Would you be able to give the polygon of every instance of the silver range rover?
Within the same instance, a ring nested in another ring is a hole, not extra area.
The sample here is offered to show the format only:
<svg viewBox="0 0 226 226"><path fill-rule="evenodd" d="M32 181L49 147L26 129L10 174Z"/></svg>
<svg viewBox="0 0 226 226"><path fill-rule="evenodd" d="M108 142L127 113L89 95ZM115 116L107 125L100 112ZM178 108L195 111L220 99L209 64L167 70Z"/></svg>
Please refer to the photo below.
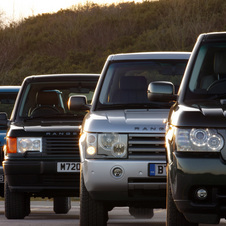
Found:
<svg viewBox="0 0 226 226"><path fill-rule="evenodd" d="M108 211L117 206L129 206L129 210L130 214L137 218L146 217L152 218L154 208L166 208L166 166L165 143L165 126L164 121L167 117L171 106L176 98L177 88L179 85L190 55L190 52L148 52L146 53L137 53L110 55L105 64L99 81L95 91L91 109L83 120L82 131L79 143L81 161L80 202L80 223L82 226L99 225L106 225L108 218ZM85 100L80 97L72 97L70 101L71 108L81 107L78 103L85 105ZM170 87L169 82L162 83L158 87L158 81L171 81L175 86L175 90ZM156 87L158 92L162 91L162 95L154 95Z"/></svg>

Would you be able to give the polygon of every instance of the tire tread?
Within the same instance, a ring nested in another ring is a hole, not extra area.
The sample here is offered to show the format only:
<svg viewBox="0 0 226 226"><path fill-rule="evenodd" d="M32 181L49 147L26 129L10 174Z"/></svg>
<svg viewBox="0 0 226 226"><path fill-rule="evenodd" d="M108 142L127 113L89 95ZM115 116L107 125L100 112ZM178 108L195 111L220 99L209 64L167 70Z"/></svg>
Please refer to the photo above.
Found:
<svg viewBox="0 0 226 226"><path fill-rule="evenodd" d="M21 192L11 192L9 188L8 183L9 182L5 181L5 215L7 219L23 219L26 215L26 201L25 194Z"/></svg>
<svg viewBox="0 0 226 226"><path fill-rule="evenodd" d="M54 197L53 208L54 212L57 214L67 214L71 208L71 201L70 197Z"/></svg>
<svg viewBox="0 0 226 226"><path fill-rule="evenodd" d="M108 212L103 202L99 201L93 200L89 194L84 184L84 181L82 176L81 175L80 182L80 226L106 226L107 224L108 216Z"/></svg>

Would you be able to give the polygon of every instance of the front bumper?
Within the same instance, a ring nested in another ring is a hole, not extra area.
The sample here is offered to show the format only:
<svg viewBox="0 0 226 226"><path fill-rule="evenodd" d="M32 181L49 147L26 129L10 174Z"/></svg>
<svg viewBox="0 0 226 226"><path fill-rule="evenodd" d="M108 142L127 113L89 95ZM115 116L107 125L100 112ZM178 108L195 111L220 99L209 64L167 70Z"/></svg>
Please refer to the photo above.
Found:
<svg viewBox="0 0 226 226"><path fill-rule="evenodd" d="M4 171L10 190L16 192L28 192L38 196L47 196L51 197L64 195L65 196L79 196L79 186L80 172L75 172L71 173L67 172L57 172L57 161L4 161L3 163Z"/></svg>
<svg viewBox="0 0 226 226"><path fill-rule="evenodd" d="M171 183L171 187L174 200L177 207L179 211L183 213L186 218L190 221L196 223L218 223L220 218L226 217L226 164L217 156L209 158L210 157L203 158L197 157L186 157L174 153L173 163L169 165L169 171ZM200 188L207 190L207 196L204 200L197 197L197 192Z"/></svg>
<svg viewBox="0 0 226 226"><path fill-rule="evenodd" d="M86 160L81 164L85 185L88 191L93 198L98 200L113 201L154 201L161 202L165 206L166 176L148 176L148 163L157 163L165 165L167 163L164 161L160 161L134 160L117 160L119 159L111 160ZM121 177L115 177L113 174L113 169L120 168L123 172Z"/></svg>

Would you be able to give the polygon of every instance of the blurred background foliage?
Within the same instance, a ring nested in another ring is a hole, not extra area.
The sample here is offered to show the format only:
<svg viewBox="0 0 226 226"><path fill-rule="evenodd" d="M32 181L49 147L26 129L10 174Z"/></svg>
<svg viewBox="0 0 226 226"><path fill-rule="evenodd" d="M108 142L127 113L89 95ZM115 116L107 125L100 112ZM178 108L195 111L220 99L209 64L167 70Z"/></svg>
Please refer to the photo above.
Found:
<svg viewBox="0 0 226 226"><path fill-rule="evenodd" d="M152 51L191 51L197 38L200 33L219 31L226 31L226 19L225 15L226 7L226 0L160 0L158 1L144 1L141 3L125 3L106 5L100 5L89 3L83 6L78 5L66 10L61 10L53 14L44 14L27 18L19 22L14 22L5 27L0 17L0 85L20 85L25 77L34 74L67 73L100 73L107 56L110 54L118 53Z"/></svg>

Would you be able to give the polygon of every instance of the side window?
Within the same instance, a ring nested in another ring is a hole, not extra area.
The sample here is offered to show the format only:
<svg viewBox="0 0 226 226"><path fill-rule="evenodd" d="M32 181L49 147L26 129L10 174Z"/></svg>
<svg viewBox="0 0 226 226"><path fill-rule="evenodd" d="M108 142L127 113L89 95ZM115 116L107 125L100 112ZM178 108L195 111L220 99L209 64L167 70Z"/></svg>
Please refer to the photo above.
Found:
<svg viewBox="0 0 226 226"><path fill-rule="evenodd" d="M0 93L0 112L6 112L8 116L9 117L10 117L12 110L14 106L15 101L17 96L17 93Z"/></svg>
<svg viewBox="0 0 226 226"><path fill-rule="evenodd" d="M50 115L58 117L69 117L74 116L83 115L87 112L83 110L77 112L73 112L69 111L68 106L68 100L71 95L85 95L87 98L88 104L91 104L93 94L96 87L97 80L93 80L90 81L86 80L84 81L82 80L77 81L67 82L57 81L51 81L45 82L45 81L33 83L28 84L26 88L24 87L22 92L21 101L19 105L18 104L19 110L19 117L25 118L29 117L31 119L37 117L45 117L45 116L49 117Z"/></svg>

